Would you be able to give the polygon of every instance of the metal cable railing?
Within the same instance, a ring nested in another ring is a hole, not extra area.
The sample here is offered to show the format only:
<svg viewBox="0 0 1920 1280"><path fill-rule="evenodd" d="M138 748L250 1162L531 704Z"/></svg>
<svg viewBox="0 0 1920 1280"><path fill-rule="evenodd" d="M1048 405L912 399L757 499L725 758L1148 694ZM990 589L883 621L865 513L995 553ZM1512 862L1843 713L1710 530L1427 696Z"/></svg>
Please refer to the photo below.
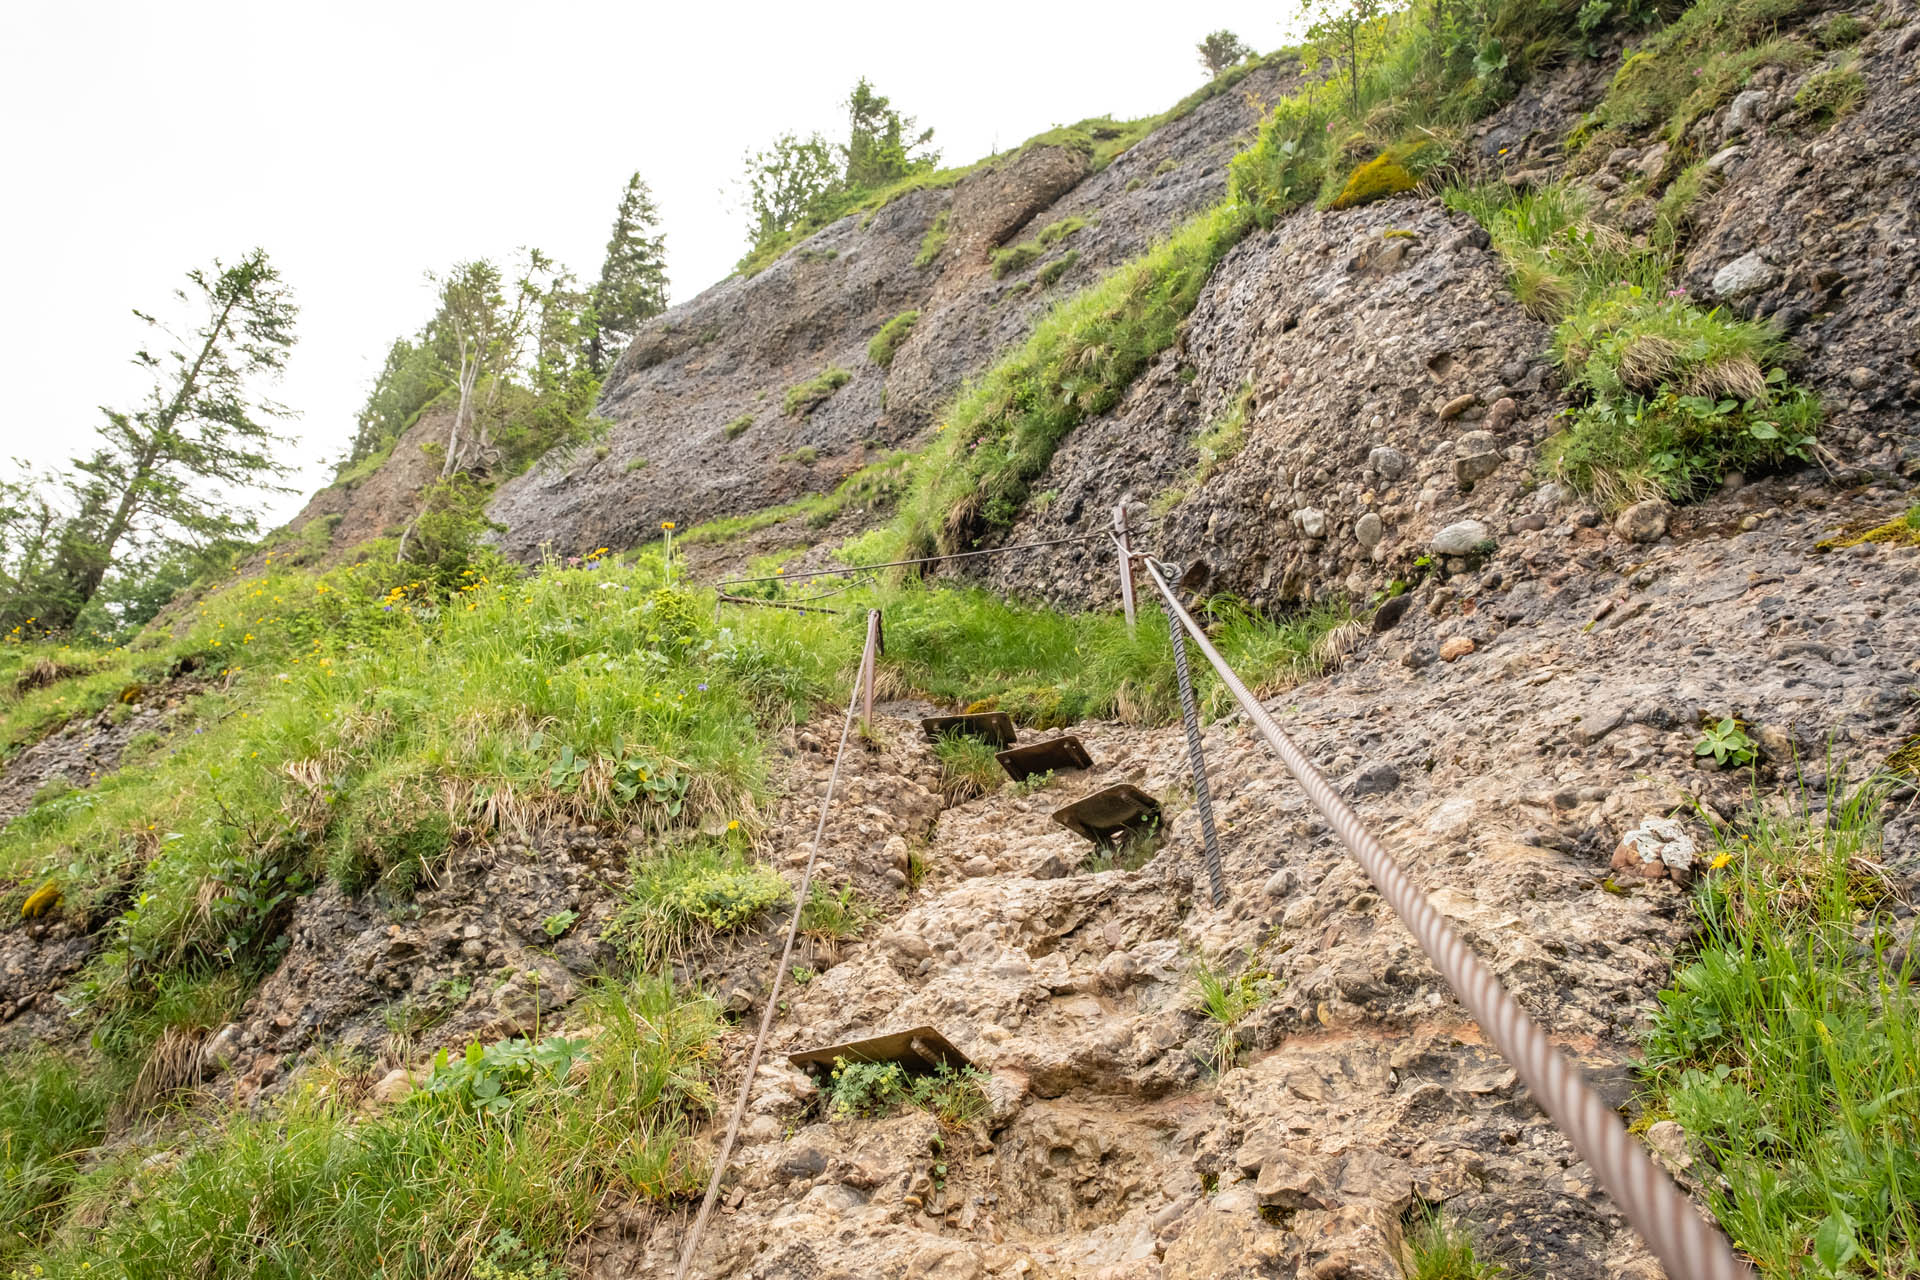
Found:
<svg viewBox="0 0 1920 1280"><path fill-rule="evenodd" d="M867 717L871 716L873 682L881 640L881 615L878 609L869 610L867 632L860 668L855 678L827 787L821 799L819 818L795 900L795 906L783 948L764 1007L762 1021L747 1061L738 1096L701 1204L689 1228L675 1273L675 1280L685 1280L692 1265L706 1225L715 1206L731 1152L736 1141L789 967L841 770L857 711L864 706Z"/></svg>
<svg viewBox="0 0 1920 1280"><path fill-rule="evenodd" d="M1181 576L1168 565L1140 556L1168 610L1214 668L1248 718L1291 773L1501 1053L1512 1063L1528 1090L1594 1170L1601 1183L1664 1266L1670 1280L1754 1280L1754 1272L1627 1131L1620 1120L1419 889L1320 770L1282 730L1217 651L1177 597L1171 583Z"/></svg>

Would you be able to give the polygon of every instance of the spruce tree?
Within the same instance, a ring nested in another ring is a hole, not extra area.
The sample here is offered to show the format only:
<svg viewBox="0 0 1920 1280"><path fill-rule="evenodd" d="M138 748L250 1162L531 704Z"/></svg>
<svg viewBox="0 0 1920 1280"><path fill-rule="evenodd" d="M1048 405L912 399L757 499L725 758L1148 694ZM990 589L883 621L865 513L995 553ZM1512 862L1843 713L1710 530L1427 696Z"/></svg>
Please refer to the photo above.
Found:
<svg viewBox="0 0 1920 1280"><path fill-rule="evenodd" d="M647 319L666 310L668 287L663 236L658 230L659 214L647 185L637 171L630 178L620 202L598 281L591 294L596 320L589 341L588 365L596 376L602 374Z"/></svg>
<svg viewBox="0 0 1920 1280"><path fill-rule="evenodd" d="M201 313L193 329L176 335L152 315L135 312L172 350L138 350L133 361L153 375L154 384L143 406L127 411L105 409L100 445L63 480L72 498L42 573L37 626L65 630L95 596L116 559L151 553L157 548L202 546L256 530L255 520L227 496L235 490L255 489L287 472L278 454L287 442L273 426L291 413L259 393L259 383L279 377L292 345L296 306L265 252L256 248L234 265L189 272L189 288L175 295ZM13 614L30 602L23 597L0 604L0 613ZM39 514L29 502L24 526L34 529Z"/></svg>

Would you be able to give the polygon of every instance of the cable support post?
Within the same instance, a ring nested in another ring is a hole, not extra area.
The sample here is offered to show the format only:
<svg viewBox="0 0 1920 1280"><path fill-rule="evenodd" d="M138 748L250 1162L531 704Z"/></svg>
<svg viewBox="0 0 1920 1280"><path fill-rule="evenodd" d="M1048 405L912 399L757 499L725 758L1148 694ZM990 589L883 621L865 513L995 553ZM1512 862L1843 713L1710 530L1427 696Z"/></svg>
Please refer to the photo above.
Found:
<svg viewBox="0 0 1920 1280"><path fill-rule="evenodd" d="M707 1223L717 1201L724 1175L746 1110L799 933L801 917L817 865L833 801L863 691L870 697L871 677L881 639L880 610L870 610L860 669L853 681L832 768L820 807L820 814L798 890L784 946L767 994L761 1022L744 1070L740 1090L711 1173L705 1194L690 1226L674 1275L676 1280L684 1280L689 1273Z"/></svg>
<svg viewBox="0 0 1920 1280"><path fill-rule="evenodd" d="M1279 726L1227 663L1180 602L1167 575L1171 567L1147 557L1143 565L1173 618L1213 667L1251 723L1290 772L1498 1050L1508 1059L1532 1096L1558 1126L1674 1280L1756 1280L1754 1271L1657 1165L1611 1109L1399 865L1322 772Z"/></svg>

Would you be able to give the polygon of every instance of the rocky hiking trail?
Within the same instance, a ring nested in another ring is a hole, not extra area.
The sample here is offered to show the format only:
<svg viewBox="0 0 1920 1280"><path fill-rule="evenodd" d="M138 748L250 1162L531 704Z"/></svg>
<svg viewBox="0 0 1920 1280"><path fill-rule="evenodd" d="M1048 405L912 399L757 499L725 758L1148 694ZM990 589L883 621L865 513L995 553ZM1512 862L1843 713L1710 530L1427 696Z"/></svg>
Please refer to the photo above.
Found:
<svg viewBox="0 0 1920 1280"><path fill-rule="evenodd" d="M1075 727L1096 763L1028 795L1015 785L942 809L937 767L914 718L924 707L878 717L878 750L850 748L818 875L897 904L860 939L808 959L819 975L789 990L760 1069L726 1195L693 1274L708 1276L1100 1277L1398 1276L1397 1233L1407 1212L1442 1201L1508 1264L1555 1277L1660 1276L1658 1264L1458 1004L1298 789L1237 716L1204 734L1230 898L1208 905L1181 732L1093 722ZM1694 755L1702 716L1739 715L1763 745L1760 790L1775 798L1846 760L1865 773L1919 727L1909 690L1920 667L1920 565L1911 551L1870 545L1822 555L1816 543L1879 504L1863 493L1823 511L1810 502L1651 549L1621 546L1574 513L1559 526L1524 532L1476 571L1419 587L1391 627L1363 642L1347 667L1268 703L1520 1001L1615 1104L1631 1109L1639 1022L1688 937L1687 861L1621 853L1622 836L1671 813L1704 844L1703 815L1730 816L1752 798L1749 775L1700 768ZM876 1120L831 1116L813 1080L785 1064L788 1052L930 1023L990 1073L991 1117L960 1134L913 1108ZM1089 868L1094 848L1048 816L1070 800L1124 780L1167 802L1163 847L1138 870ZM686 1215L650 1210L611 1214L575 1259L595 1278L671 1273ZM1216 1075L1213 1025L1195 1010L1194 962L1270 975L1269 996L1233 1031L1238 1062ZM832 759L824 731L799 735L776 860L801 864ZM1920 831L1909 786L1890 809L1885 858L1903 884L1914 879ZM923 831L925 878L901 898L909 848ZM726 1049L736 1074L758 1018L742 1018ZM766 946L732 977L764 992ZM1747 501L1796 500L1784 484L1755 487Z"/></svg>

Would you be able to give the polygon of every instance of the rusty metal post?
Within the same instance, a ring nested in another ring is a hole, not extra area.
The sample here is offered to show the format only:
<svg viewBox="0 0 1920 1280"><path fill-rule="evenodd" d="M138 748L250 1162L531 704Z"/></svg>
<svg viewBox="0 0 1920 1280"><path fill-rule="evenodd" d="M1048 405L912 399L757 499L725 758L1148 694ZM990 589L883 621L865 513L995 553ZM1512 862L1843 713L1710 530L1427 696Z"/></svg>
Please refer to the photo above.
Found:
<svg viewBox="0 0 1920 1280"><path fill-rule="evenodd" d="M1131 632L1136 626L1136 606L1126 507L1124 499L1114 507L1113 528L1118 547L1121 593L1127 626Z"/></svg>
<svg viewBox="0 0 1920 1280"><path fill-rule="evenodd" d="M862 704L862 730L870 732L873 714L874 686L878 656L884 652L884 644L881 610L875 609L869 611L867 641L864 649L860 677Z"/></svg>

